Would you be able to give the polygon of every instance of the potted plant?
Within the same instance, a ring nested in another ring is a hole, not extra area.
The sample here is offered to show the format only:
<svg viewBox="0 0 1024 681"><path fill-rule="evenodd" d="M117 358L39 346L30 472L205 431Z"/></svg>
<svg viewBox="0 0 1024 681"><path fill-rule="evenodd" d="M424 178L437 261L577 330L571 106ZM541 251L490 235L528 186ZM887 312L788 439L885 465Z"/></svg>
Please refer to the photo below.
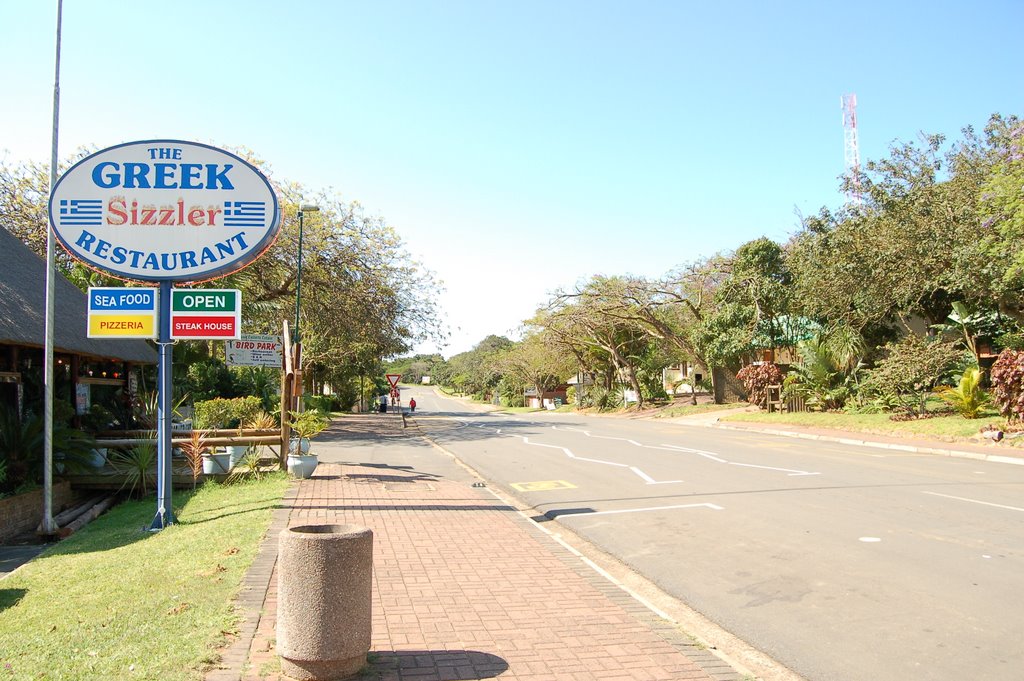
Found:
<svg viewBox="0 0 1024 681"><path fill-rule="evenodd" d="M232 406L229 400L221 398L216 398L209 400L196 402L194 406L193 428L203 430L223 428L232 416ZM202 452L203 468L203 474L208 475L221 474L225 475L229 473L231 465L230 457L228 453L220 451L214 446L209 446Z"/></svg>
<svg viewBox="0 0 1024 681"><path fill-rule="evenodd" d="M310 440L325 429L329 424L329 420L321 412L314 410L300 412L288 412L291 416L289 424L296 437L290 441L287 464L288 472L300 478L307 478L311 477L318 464L317 455L310 452Z"/></svg>
<svg viewBox="0 0 1024 681"><path fill-rule="evenodd" d="M238 433L240 437L243 430L258 414L262 413L262 405L258 397L249 397L228 399L232 420L238 420ZM226 448L229 455L229 468L233 469L237 463L243 459L249 452L250 444L228 445Z"/></svg>

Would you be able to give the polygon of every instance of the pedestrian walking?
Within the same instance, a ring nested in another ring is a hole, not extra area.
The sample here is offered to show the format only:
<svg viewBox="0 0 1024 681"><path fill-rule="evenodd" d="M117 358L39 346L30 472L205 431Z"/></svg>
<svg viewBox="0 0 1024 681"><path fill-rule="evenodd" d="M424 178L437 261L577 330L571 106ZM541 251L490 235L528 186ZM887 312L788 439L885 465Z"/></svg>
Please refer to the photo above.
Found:
<svg viewBox="0 0 1024 681"><path fill-rule="evenodd" d="M415 398L411 398L409 402L410 412L415 412L416 404Z"/></svg>

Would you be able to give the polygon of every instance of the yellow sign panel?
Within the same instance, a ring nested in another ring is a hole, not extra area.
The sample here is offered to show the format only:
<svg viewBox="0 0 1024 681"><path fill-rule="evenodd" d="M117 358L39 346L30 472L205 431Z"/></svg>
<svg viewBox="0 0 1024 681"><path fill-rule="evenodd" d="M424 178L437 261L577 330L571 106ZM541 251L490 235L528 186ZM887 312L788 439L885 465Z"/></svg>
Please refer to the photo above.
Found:
<svg viewBox="0 0 1024 681"><path fill-rule="evenodd" d="M155 314L89 314L88 337L121 338L156 338Z"/></svg>
<svg viewBox="0 0 1024 681"><path fill-rule="evenodd" d="M553 480L551 481L523 482L517 483L511 483L511 486L518 491L529 492L547 491L561 489L572 489L577 487L569 482L558 480Z"/></svg>

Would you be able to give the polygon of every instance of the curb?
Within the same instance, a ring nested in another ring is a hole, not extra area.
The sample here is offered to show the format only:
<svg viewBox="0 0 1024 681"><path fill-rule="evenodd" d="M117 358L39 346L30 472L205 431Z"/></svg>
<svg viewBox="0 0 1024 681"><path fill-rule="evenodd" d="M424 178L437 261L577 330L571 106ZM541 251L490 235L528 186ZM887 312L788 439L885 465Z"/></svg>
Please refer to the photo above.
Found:
<svg viewBox="0 0 1024 681"><path fill-rule="evenodd" d="M834 436L766 428L733 426L717 421L699 425L712 428L717 428L741 432L758 432L786 437L839 443L849 445L936 455L1018 465L1024 465L1024 458L985 454L961 450L917 446L858 439L849 437Z"/></svg>

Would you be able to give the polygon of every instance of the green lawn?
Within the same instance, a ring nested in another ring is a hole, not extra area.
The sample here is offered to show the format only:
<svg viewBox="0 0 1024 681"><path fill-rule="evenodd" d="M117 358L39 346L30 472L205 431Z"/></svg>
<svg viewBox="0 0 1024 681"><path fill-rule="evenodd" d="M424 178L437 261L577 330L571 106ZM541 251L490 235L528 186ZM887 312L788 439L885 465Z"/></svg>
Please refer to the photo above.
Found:
<svg viewBox="0 0 1024 681"><path fill-rule="evenodd" d="M179 524L156 533L145 532L155 513L154 498L119 505L71 537L59 543L0 583L0 679L150 679L164 681L202 679L202 670L216 660L216 649L238 623L230 605L288 483L284 475L277 474L263 481L228 485L209 484L192 493L175 493Z"/></svg>
<svg viewBox="0 0 1024 681"><path fill-rule="evenodd" d="M991 412L981 419L969 420L957 415L945 415L929 419L899 422L890 420L889 414L856 414L811 412L801 413L774 413L758 412L731 415L723 417L722 421L756 422L778 424L787 424L898 436L919 436L948 441L963 441L978 435L981 427L987 423L1002 424L1003 420L997 413Z"/></svg>

